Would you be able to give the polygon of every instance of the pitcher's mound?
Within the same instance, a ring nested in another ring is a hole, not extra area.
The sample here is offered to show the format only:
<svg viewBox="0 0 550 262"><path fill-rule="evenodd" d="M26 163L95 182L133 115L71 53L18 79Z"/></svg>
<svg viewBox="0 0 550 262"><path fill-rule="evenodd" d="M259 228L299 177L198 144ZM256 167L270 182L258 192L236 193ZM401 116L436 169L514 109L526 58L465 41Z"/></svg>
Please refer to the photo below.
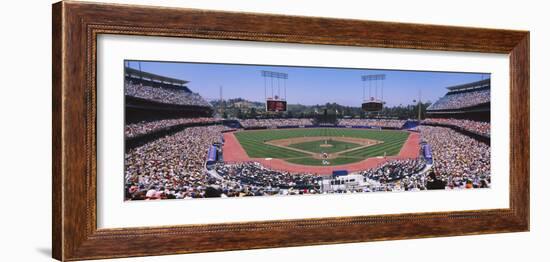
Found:
<svg viewBox="0 0 550 262"><path fill-rule="evenodd" d="M331 144L322 144L318 146L325 148L332 147L334 146Z"/></svg>

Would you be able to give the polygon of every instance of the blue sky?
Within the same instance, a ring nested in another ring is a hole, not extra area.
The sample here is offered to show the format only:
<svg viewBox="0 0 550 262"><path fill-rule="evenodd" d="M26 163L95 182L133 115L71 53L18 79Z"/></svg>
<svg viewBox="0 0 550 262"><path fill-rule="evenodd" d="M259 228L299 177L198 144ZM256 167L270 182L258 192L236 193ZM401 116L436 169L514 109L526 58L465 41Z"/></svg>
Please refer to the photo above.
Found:
<svg viewBox="0 0 550 262"><path fill-rule="evenodd" d="M411 104L414 99L418 99L420 89L422 94L422 101L435 101L446 93L446 87L480 80L484 78L489 78L491 74L389 70L307 67L267 66L249 65L170 62L150 62L141 61L141 70L157 74L189 81L188 86L192 91L198 93L207 99L219 99L219 88L223 85L223 98L227 99L240 97L253 101L264 102L264 79L261 74L261 70L274 71L289 74L286 83L286 95L288 104L297 104L312 105L333 102L349 106L360 106L363 98L363 83L360 75L383 74L387 75L384 81L384 99L387 103L386 106L405 105ZM138 69L138 61L129 61L130 67ZM271 83L269 78L267 82L268 95L271 95ZM283 96L284 84L281 80L279 84L281 88L280 95ZM371 95L375 94L375 83L371 83ZM365 92L368 98L369 84L365 83ZM277 82L274 80L274 93L277 94ZM380 91L382 83L378 82Z"/></svg>

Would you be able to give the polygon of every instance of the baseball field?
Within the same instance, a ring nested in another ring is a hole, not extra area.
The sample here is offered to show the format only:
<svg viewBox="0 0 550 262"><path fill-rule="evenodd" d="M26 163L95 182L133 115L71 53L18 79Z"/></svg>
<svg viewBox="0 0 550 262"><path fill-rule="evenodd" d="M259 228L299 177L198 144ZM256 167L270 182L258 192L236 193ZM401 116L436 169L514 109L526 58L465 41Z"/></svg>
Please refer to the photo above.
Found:
<svg viewBox="0 0 550 262"><path fill-rule="evenodd" d="M280 159L295 164L315 166L330 166L354 163L373 157L398 155L410 133L404 131L342 128L304 128L302 129L280 129L239 131L234 134L240 144L250 158L267 158Z"/></svg>

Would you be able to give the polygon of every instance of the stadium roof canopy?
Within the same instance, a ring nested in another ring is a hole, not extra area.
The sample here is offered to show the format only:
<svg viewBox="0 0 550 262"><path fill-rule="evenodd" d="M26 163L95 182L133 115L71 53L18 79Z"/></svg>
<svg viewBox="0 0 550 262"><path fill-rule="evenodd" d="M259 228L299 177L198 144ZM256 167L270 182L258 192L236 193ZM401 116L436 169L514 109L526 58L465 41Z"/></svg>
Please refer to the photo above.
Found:
<svg viewBox="0 0 550 262"><path fill-rule="evenodd" d="M476 89L486 87L490 87L490 78L483 80L469 83L458 85L448 87L446 88L450 91L460 91L472 89Z"/></svg>
<svg viewBox="0 0 550 262"><path fill-rule="evenodd" d="M132 77L133 78L145 78L149 80L161 83L171 84L180 86L184 86L185 84L189 83L189 81L173 78L155 74L138 70L130 67L125 67L125 74Z"/></svg>

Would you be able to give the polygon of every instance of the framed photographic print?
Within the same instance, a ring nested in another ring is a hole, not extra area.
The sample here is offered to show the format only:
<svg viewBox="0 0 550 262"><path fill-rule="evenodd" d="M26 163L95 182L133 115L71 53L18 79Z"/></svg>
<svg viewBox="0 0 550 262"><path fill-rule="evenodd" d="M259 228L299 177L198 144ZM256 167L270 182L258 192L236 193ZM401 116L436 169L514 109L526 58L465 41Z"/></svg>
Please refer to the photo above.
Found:
<svg viewBox="0 0 550 262"><path fill-rule="evenodd" d="M202 10L73 2L58 2L53 7L53 257L59 260L76 260L369 241L524 231L529 231L529 32L521 31L211 11Z"/></svg>

